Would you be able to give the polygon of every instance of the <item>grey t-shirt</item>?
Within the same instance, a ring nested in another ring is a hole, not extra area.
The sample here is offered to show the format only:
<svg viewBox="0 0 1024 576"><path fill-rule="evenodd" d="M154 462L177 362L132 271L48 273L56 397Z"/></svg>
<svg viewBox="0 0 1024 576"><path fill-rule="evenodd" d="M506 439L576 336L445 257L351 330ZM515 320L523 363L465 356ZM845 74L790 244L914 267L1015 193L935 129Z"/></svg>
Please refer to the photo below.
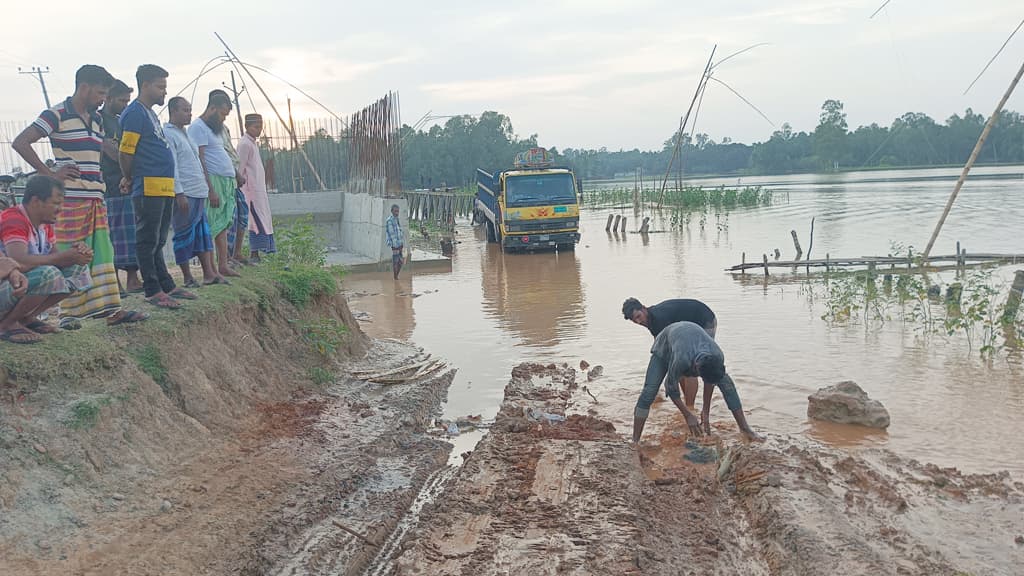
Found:
<svg viewBox="0 0 1024 576"><path fill-rule="evenodd" d="M694 377L698 375L694 369L695 360L707 356L718 356L724 361L724 354L718 345L708 334L703 327L691 322L681 321L669 325L662 330L656 338L650 352L668 365L667 382L678 382L681 377L686 376Z"/></svg>

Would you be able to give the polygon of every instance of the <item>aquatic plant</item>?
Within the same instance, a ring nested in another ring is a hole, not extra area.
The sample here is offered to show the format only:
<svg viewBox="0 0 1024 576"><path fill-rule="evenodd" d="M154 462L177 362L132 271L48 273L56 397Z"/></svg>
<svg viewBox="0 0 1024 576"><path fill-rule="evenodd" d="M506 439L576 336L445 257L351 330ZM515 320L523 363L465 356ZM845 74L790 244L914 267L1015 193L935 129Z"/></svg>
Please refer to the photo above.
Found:
<svg viewBox="0 0 1024 576"><path fill-rule="evenodd" d="M624 187L612 188L601 188L585 191L583 195L585 203L593 206L626 205L636 202L647 205L656 205L661 201L663 207L671 209L698 210L714 209L725 210L740 208L753 208L772 204L775 197L774 191L759 186L739 188L688 186L683 188L666 189L663 200L660 189L652 188L636 189Z"/></svg>

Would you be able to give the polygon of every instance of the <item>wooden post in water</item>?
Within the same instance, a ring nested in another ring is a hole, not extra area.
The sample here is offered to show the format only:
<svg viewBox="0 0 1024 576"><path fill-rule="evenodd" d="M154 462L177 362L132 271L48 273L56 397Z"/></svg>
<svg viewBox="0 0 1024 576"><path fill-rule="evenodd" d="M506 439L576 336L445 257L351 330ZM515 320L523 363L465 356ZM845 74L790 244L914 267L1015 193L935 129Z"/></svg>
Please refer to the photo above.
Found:
<svg viewBox="0 0 1024 576"><path fill-rule="evenodd" d="M614 222L612 226L612 230L617 232L619 227L619 223L621 219L621 215L615 215L614 220Z"/></svg>
<svg viewBox="0 0 1024 576"><path fill-rule="evenodd" d="M912 269L912 250L908 248L908 254L907 267L908 271Z"/></svg>
<svg viewBox="0 0 1024 576"><path fill-rule="evenodd" d="M627 225L627 217L623 216L621 220L621 230L623 234L625 234L627 230L626 231Z"/></svg>
<svg viewBox="0 0 1024 576"><path fill-rule="evenodd" d="M826 273L827 275L830 271L830 257L829 253L826 253L825 266Z"/></svg>
<svg viewBox="0 0 1024 576"><path fill-rule="evenodd" d="M986 123L967 162L964 167L951 195L923 253L924 260L928 258L936 240L947 217L971 169L982 149L985 141L992 129L1006 102L1014 90L1024 73L1024 61L1017 73Z"/></svg>
<svg viewBox="0 0 1024 576"><path fill-rule="evenodd" d="M745 252L743 252L742 255L741 264L745 266L746 262L745 256ZM745 275L745 267L741 269L741 275Z"/></svg>
<svg viewBox="0 0 1024 576"><path fill-rule="evenodd" d="M764 276L767 278L769 275L768 263L768 259L767 254L763 254L763 258Z"/></svg>
<svg viewBox="0 0 1024 576"><path fill-rule="evenodd" d="M791 234L796 251L796 256L793 260L800 260L801 256L803 252L799 242L797 233L795 230L791 230Z"/></svg>
<svg viewBox="0 0 1024 576"><path fill-rule="evenodd" d="M641 225L640 232L642 234L648 234L649 232L649 225L650 217L645 216L643 220L642 227Z"/></svg>
<svg viewBox="0 0 1024 576"><path fill-rule="evenodd" d="M608 233L611 229L611 227L614 216L613 214L609 214L607 220L605 229Z"/></svg>
<svg viewBox="0 0 1024 576"><path fill-rule="evenodd" d="M1024 292L1024 270L1016 270L1014 280L1004 308L1003 323L1012 323L1015 319L1020 306L1022 295Z"/></svg>
<svg viewBox="0 0 1024 576"><path fill-rule="evenodd" d="M775 260L779 260L781 256L781 253L779 249L777 248L775 249L774 250L774 258Z"/></svg>
<svg viewBox="0 0 1024 576"><path fill-rule="evenodd" d="M811 257L811 252L813 248L814 230L815 217L812 218L810 229L809 245L807 253L806 258L809 261ZM806 273L809 274L809 263L806 267Z"/></svg>

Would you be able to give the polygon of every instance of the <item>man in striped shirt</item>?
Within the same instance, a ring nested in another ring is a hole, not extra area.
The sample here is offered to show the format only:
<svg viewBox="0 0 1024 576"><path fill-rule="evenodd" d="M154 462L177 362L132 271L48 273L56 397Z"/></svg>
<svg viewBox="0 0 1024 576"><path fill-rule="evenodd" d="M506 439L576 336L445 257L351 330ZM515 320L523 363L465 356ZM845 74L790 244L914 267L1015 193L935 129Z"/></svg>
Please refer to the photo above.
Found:
<svg viewBox="0 0 1024 576"><path fill-rule="evenodd" d="M90 268L92 283L89 289L71 296L62 302L62 326L73 327L80 318L105 317L110 325L144 320L147 315L122 310L114 261L114 252L109 233L104 195L105 188L100 165L104 135L102 119L98 111L115 79L103 68L95 65L83 65L76 73L74 94L53 108L43 111L36 120L15 138L12 147L38 173L56 178L63 182L66 190L64 203L55 226L57 250L65 250L80 242L94 252ZM39 157L31 145L45 137L49 137L57 168L52 171Z"/></svg>

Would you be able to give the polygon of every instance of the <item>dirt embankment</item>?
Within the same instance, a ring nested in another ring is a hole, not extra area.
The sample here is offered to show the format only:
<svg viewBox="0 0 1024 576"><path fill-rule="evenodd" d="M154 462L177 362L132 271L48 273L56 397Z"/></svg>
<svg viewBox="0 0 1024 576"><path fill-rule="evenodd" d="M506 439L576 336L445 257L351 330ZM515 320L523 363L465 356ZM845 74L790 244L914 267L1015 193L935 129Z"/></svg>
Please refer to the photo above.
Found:
<svg viewBox="0 0 1024 576"><path fill-rule="evenodd" d="M102 333L93 351L83 354L70 333L54 339L54 349L75 351L42 370L11 361L0 383L0 575L53 574L358 574L366 566L430 475L445 465L450 446L422 434L428 419L438 411L454 372L444 370L407 383L371 384L347 375L353 370L382 370L412 361L418 350L395 342L371 342L360 332L343 299L326 298L300 311L258 290L184 321L157 314L150 326ZM306 325L347 325L349 332L334 364L326 363L313 349ZM333 371L334 383L313 384L311 368L325 366ZM231 289L245 289L244 280Z"/></svg>
<svg viewBox="0 0 1024 576"><path fill-rule="evenodd" d="M418 526L406 538L395 572L404 576L458 574L490 575L757 574L773 575L866 574L1013 575L1024 565L1024 486L1005 475L971 475L905 460L885 451L848 453L799 438L776 437L761 445L746 445L725 422L700 444L688 443L679 431L652 438L637 450L617 435L610 424L585 415L563 415L575 388L575 372L566 366L521 365L514 370L498 420L438 501L426 508Z"/></svg>

